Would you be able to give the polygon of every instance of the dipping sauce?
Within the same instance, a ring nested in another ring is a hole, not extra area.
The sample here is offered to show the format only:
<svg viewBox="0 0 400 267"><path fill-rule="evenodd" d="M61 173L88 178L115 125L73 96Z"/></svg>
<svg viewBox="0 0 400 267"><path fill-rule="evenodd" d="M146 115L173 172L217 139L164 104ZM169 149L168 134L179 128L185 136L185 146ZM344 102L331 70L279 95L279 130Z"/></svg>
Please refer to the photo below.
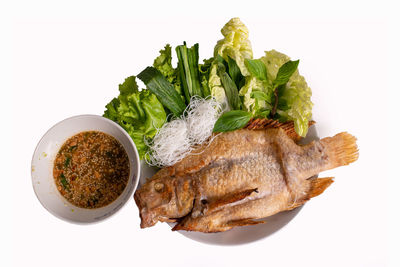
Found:
<svg viewBox="0 0 400 267"><path fill-rule="evenodd" d="M114 137L99 131L86 131L75 135L67 140L63 145L57 154L54 164L53 173L57 189L65 199L74 205L83 208L97 208L105 206L111 203L121 195L128 183L130 166L128 156L124 148Z"/></svg>

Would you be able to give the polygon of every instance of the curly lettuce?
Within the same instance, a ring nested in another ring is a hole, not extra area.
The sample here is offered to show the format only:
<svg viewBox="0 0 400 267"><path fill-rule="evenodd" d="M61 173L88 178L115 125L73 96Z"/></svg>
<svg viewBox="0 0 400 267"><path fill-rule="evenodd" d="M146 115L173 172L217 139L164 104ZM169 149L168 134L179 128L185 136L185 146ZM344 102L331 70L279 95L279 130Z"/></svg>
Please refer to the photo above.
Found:
<svg viewBox="0 0 400 267"><path fill-rule="evenodd" d="M124 128L133 140L138 150L141 159L144 157L148 149L145 143L145 139L154 137L157 131L166 121L166 113L163 106L157 98L156 95L147 90L139 91L135 80L135 76L131 76L126 79L124 83L119 86L120 95L116 98L106 105L106 109L103 116L116 122L123 128Z"/></svg>
<svg viewBox="0 0 400 267"><path fill-rule="evenodd" d="M175 90L180 94L182 94L181 83L180 85L179 73L178 69L174 68L173 67L171 62L172 60L172 50L170 45L168 44L167 43L163 50L160 50L160 55L155 59L153 63L153 67L160 71L161 73L168 81L169 82L174 85Z"/></svg>

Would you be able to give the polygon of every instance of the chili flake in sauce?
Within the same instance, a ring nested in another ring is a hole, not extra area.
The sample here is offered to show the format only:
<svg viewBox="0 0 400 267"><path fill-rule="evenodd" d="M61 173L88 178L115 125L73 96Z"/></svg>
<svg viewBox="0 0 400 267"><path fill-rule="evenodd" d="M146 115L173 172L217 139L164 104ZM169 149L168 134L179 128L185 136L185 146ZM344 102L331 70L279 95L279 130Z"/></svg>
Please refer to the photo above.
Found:
<svg viewBox="0 0 400 267"><path fill-rule="evenodd" d="M105 206L114 201L124 190L128 182L130 166L127 154L123 147L114 137L99 131L86 131L75 135L67 140L60 149L57 155L54 163L53 174L55 181L58 190L64 198L74 205L83 208L97 208Z"/></svg>

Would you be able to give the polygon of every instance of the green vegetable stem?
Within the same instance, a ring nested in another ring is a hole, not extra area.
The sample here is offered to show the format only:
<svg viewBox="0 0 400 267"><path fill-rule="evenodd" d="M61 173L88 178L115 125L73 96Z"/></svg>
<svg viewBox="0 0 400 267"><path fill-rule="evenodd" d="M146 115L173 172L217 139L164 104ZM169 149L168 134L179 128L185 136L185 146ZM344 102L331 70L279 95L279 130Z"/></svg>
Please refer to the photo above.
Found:
<svg viewBox="0 0 400 267"><path fill-rule="evenodd" d="M187 103L189 103L192 96L198 96L203 97L204 95L202 91L202 88L200 84L199 73L199 66L198 62L199 60L198 49L199 45L197 43L193 46L191 48L187 48L185 41L184 44L176 47L176 51L178 60L178 66L179 74L181 85L183 89Z"/></svg>

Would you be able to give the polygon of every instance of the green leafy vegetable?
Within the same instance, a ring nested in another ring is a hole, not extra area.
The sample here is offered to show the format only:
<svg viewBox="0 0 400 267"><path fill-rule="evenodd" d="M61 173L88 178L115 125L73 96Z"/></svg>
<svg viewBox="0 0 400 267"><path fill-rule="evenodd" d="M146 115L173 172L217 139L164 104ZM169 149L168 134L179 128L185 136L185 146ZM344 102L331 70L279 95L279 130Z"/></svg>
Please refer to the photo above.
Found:
<svg viewBox="0 0 400 267"><path fill-rule="evenodd" d="M239 90L239 95L243 97L243 103L248 112L252 112L254 116L260 113L271 109L271 105L272 101L273 93L272 87L270 85L268 81L262 81L254 76L246 76L246 82L244 86Z"/></svg>
<svg viewBox="0 0 400 267"><path fill-rule="evenodd" d="M208 84L211 92L211 95L220 103L223 110L225 110L229 108L228 100L226 96L224 86L223 88L221 80L217 72L218 67L218 63L213 62L210 69Z"/></svg>
<svg viewBox="0 0 400 267"><path fill-rule="evenodd" d="M124 82L124 83L119 85L119 90L121 94L125 95L138 92L138 87L134 76L129 76L131 77L126 78Z"/></svg>
<svg viewBox="0 0 400 267"><path fill-rule="evenodd" d="M214 49L214 56L215 60L212 64L208 83L210 88L211 94L221 105L224 110L229 109L228 100L221 80L218 74L218 56L221 56L228 64L228 73L238 88L241 88L245 82L245 78L239 78L233 64L233 60L239 69L242 76L246 76L250 75L244 63L245 59L252 59L253 54L250 42L248 39L248 28L241 22L239 18L233 18L220 30L224 38L218 41Z"/></svg>
<svg viewBox="0 0 400 267"><path fill-rule="evenodd" d="M196 44L190 48L187 48L185 41L184 44L176 47L176 51L178 59L178 67L180 80L186 99L187 103L189 103L192 96L198 96L202 97L203 95L199 77L198 50L199 45Z"/></svg>
<svg viewBox="0 0 400 267"><path fill-rule="evenodd" d="M152 138L156 133L157 129L161 127L166 121L166 113L163 106L155 95L148 90L136 91L137 87L134 76L131 78L126 80L120 87L120 95L116 98L106 105L106 109L103 116L117 122L120 126L126 130L133 140L138 150L140 158L142 159L147 151L147 147L145 143L145 138Z"/></svg>
<svg viewBox="0 0 400 267"><path fill-rule="evenodd" d="M274 81L274 86L277 86L286 84L289 80L290 78L297 69L299 62L299 60L295 61L289 61L282 65L279 69L276 77Z"/></svg>
<svg viewBox="0 0 400 267"><path fill-rule="evenodd" d="M251 97L256 99L263 100L270 104L271 102L271 96L262 91L252 91L251 93Z"/></svg>
<svg viewBox="0 0 400 267"><path fill-rule="evenodd" d="M213 132L226 132L235 130L243 128L249 122L253 115L249 112L244 111L240 110L234 110L223 113L217 121L214 126Z"/></svg>
<svg viewBox="0 0 400 267"><path fill-rule="evenodd" d="M111 120L116 121L116 122L120 120L120 114L118 114L118 107L120 103L118 99L116 97L105 106L106 107L106 111L105 109L103 116Z"/></svg>
<svg viewBox="0 0 400 267"><path fill-rule="evenodd" d="M295 130L299 135L304 137L307 133L308 129L308 123L311 118L312 113L311 90L308 86L303 76L301 76L296 68L298 63L290 63L288 70L291 70L295 69L293 73L285 85L281 87L278 87L278 104L276 112L280 121L290 120L294 121ZM266 52L265 56L261 58L261 59L267 67L269 80L274 80L278 75L279 70L286 62L291 61L289 57L274 50ZM279 81L274 83L280 83ZM285 73L290 73L289 71ZM287 74L283 76L288 76Z"/></svg>
<svg viewBox="0 0 400 267"><path fill-rule="evenodd" d="M245 62L245 64L249 71L251 75L255 77L260 80L267 80L267 71L266 67L262 61L258 59L253 59L255 60L250 59L246 59Z"/></svg>
<svg viewBox="0 0 400 267"><path fill-rule="evenodd" d="M155 94L164 107L168 108L174 115L178 117L182 114L186 107L186 106L180 95L176 91L171 83L169 83L163 75L156 68L152 67L148 67L141 72L137 77L142 80L150 91Z"/></svg>
<svg viewBox="0 0 400 267"><path fill-rule="evenodd" d="M244 76L242 75L240 70L238 66L235 61L235 60L228 56L228 62L227 60L228 70L229 74L231 78L235 83L238 88L240 88L244 83Z"/></svg>
<svg viewBox="0 0 400 267"><path fill-rule="evenodd" d="M239 18L232 18L221 30L221 32L224 37L225 38L218 41L214 49L214 57L220 54L228 63L228 57L232 58L236 63L241 71L242 75L247 76L250 74L247 69L244 63L245 59L251 59L253 56L253 54L250 42L248 39L248 30L246 26L241 22Z"/></svg>
<svg viewBox="0 0 400 267"><path fill-rule="evenodd" d="M164 77L172 84L173 84L176 91L180 94L182 94L180 82L178 75L179 74L178 69L173 68L171 61L172 61L171 48L171 47L168 43L163 50L160 50L160 55L154 60L153 67L159 70Z"/></svg>
<svg viewBox="0 0 400 267"><path fill-rule="evenodd" d="M242 104L240 99L239 97L238 90L235 84L227 73L226 73L224 65L221 63L219 63L218 68L218 75L220 78L223 85L228 102L229 105L231 109L241 109Z"/></svg>
<svg viewBox="0 0 400 267"><path fill-rule="evenodd" d="M172 62L171 64L172 58L171 51L171 47L168 43L164 48L164 50L160 50L160 55L154 60L153 65L154 67L160 71L162 75L168 79L168 77L173 77L175 73L175 69L172 66Z"/></svg>
<svg viewBox="0 0 400 267"><path fill-rule="evenodd" d="M213 63L214 58L209 58L211 59L204 60L204 62L203 64L199 64L199 71L201 84L203 92L203 95L205 98L211 95L210 87L208 82L210 74L211 67L212 61Z"/></svg>

